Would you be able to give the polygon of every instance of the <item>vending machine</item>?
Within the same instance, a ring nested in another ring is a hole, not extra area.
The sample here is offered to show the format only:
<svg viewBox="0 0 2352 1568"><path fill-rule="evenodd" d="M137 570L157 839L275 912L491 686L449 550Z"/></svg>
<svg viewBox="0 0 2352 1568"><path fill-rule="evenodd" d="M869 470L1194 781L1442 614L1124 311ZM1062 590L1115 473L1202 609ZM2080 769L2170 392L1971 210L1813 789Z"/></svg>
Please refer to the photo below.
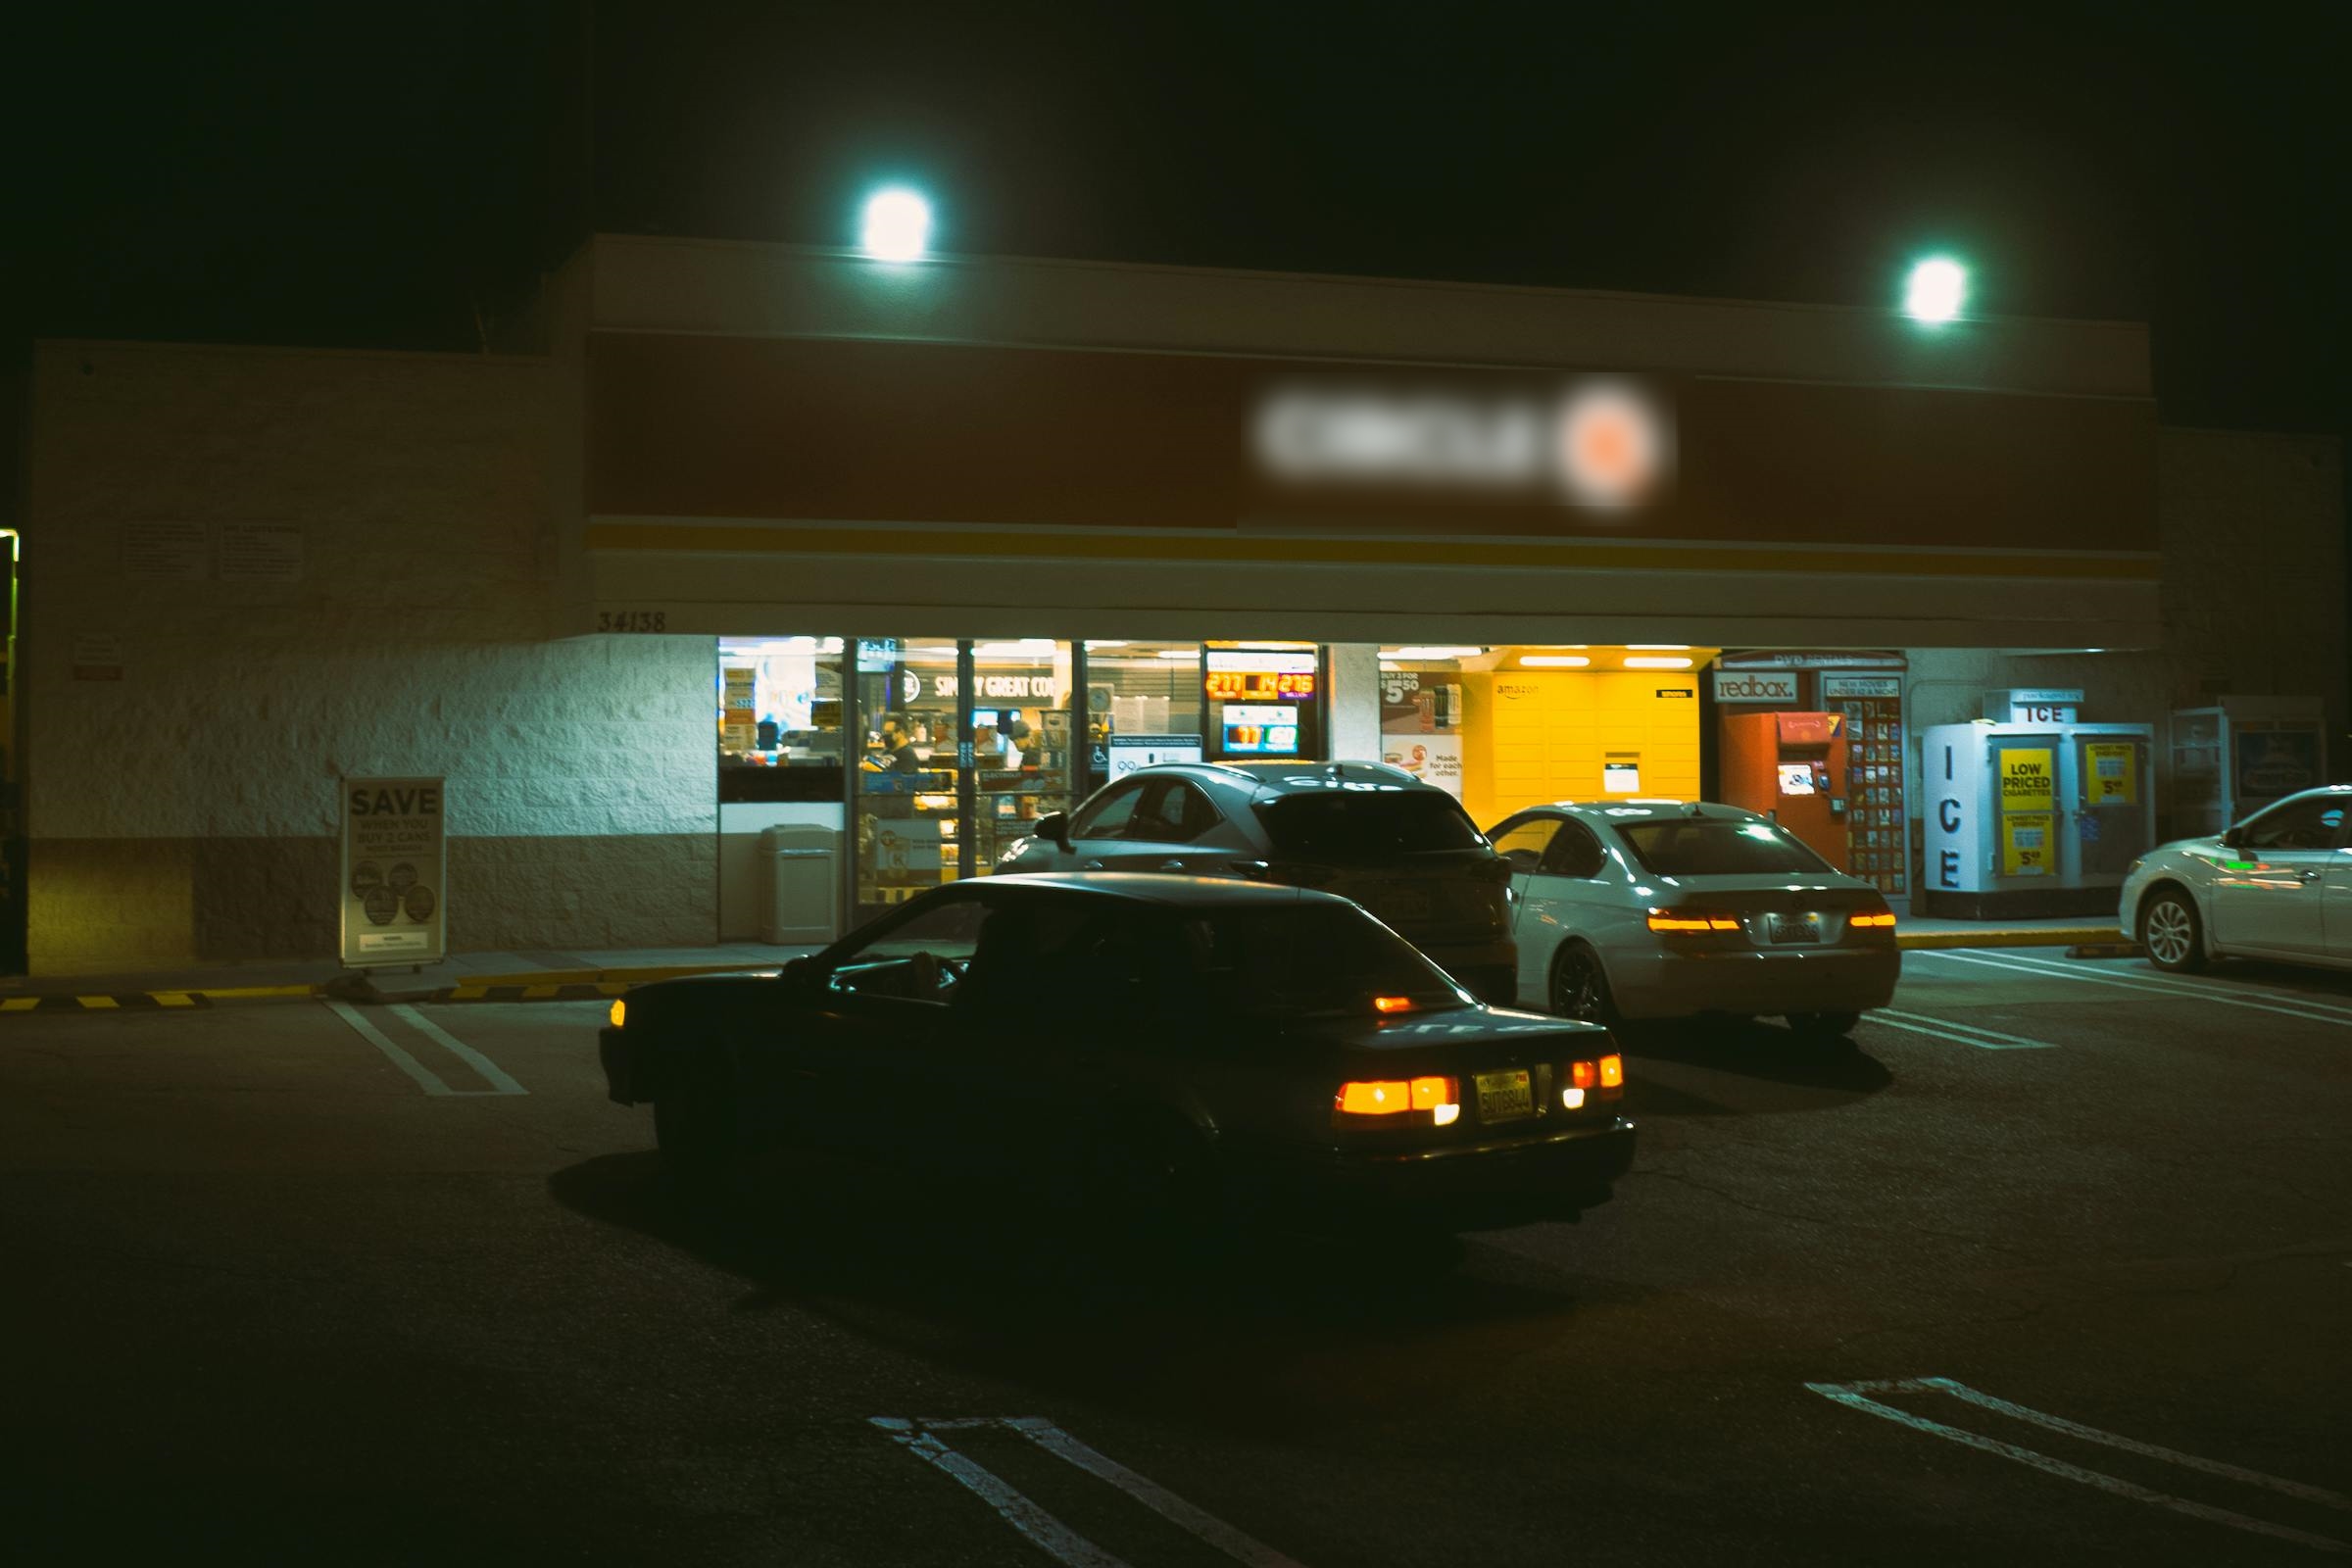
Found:
<svg viewBox="0 0 2352 1568"><path fill-rule="evenodd" d="M1724 802L1769 815L1838 868L1847 868L1850 857L1848 822L1848 746L1843 713L1772 711L1725 715L1721 728L1721 795Z"/></svg>
<svg viewBox="0 0 2352 1568"><path fill-rule="evenodd" d="M1929 727L1922 735L1921 798L1925 838L1924 869L1912 907L1931 917L1990 918L2114 913L2122 882L2132 863L2156 842L2153 791L2153 725L2073 722L1979 722Z"/></svg>
<svg viewBox="0 0 2352 1568"><path fill-rule="evenodd" d="M2320 699L2308 697L2224 696L2217 706L2178 710L2171 715L2172 784L2171 833L2179 838L2216 834L2286 796L2328 782L2325 711Z"/></svg>

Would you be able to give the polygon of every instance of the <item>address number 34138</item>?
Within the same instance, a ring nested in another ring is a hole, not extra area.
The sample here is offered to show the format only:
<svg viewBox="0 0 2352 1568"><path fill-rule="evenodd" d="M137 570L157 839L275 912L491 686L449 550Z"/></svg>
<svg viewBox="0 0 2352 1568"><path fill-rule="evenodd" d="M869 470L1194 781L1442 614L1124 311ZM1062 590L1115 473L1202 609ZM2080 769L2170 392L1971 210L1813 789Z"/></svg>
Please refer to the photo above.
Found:
<svg viewBox="0 0 2352 1568"><path fill-rule="evenodd" d="M599 611L597 629L601 632L625 633L659 633L666 630L666 612L658 610L636 610L632 611Z"/></svg>

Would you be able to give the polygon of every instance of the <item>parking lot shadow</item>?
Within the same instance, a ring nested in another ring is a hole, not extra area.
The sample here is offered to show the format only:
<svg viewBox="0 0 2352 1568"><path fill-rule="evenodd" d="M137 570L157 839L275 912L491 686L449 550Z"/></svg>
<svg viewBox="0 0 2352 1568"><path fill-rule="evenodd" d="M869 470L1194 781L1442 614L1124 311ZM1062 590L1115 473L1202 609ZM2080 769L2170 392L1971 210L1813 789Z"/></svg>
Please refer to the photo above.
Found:
<svg viewBox="0 0 2352 1568"><path fill-rule="evenodd" d="M1628 1109L1632 1114L1750 1115L1835 1108L1888 1088L1894 1078L1886 1064L1850 1039L1821 1040L1801 1038L1786 1027L1757 1020L1695 1020L1629 1029L1620 1034L1628 1058ZM1708 1069L1705 1075L1676 1073L1677 1065Z"/></svg>
<svg viewBox="0 0 2352 1568"><path fill-rule="evenodd" d="M1276 1232L1172 1255L1139 1255L1071 1227L1025 1222L964 1190L871 1189L864 1175L801 1170L760 1187L787 1196L702 1205L679 1199L651 1152L595 1157L553 1174L549 1190L565 1207L686 1252L746 1282L738 1313L798 1306L949 1366L1102 1402L1254 1429L1399 1414L1480 1396L1480 1366L1503 1378L1525 1353L1557 1341L1579 1314L1638 1297L1629 1286L1562 1272L1473 1241L1464 1267L1458 1244L1399 1235L1371 1243Z"/></svg>

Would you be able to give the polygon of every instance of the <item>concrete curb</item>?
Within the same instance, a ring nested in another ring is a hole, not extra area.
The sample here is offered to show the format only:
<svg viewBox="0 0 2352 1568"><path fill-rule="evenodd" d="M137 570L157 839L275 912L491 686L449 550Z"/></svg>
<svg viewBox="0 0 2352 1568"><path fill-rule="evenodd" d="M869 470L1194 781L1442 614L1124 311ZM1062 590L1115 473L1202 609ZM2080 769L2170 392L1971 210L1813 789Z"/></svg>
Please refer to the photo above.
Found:
<svg viewBox="0 0 2352 1568"><path fill-rule="evenodd" d="M323 982L267 986L156 988L121 991L57 992L0 998L0 1015L37 1012L186 1009L244 1003L329 1000L364 1005L429 1003L600 1000L619 996L638 983L702 974L760 972L774 965L712 964L622 967L606 970L555 971L469 977L462 982L406 987L381 984L376 976L364 973L348 974Z"/></svg>

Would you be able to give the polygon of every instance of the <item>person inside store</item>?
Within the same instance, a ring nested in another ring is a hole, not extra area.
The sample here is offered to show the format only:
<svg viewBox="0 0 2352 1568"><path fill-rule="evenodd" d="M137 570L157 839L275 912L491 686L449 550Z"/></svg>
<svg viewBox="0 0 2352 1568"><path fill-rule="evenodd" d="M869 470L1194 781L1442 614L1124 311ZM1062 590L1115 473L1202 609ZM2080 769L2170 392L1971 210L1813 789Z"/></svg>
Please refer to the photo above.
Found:
<svg viewBox="0 0 2352 1568"><path fill-rule="evenodd" d="M913 773L921 770L922 763L914 749L912 739L902 717L893 713L882 720L878 755L869 755L862 763L866 770L896 773Z"/></svg>

